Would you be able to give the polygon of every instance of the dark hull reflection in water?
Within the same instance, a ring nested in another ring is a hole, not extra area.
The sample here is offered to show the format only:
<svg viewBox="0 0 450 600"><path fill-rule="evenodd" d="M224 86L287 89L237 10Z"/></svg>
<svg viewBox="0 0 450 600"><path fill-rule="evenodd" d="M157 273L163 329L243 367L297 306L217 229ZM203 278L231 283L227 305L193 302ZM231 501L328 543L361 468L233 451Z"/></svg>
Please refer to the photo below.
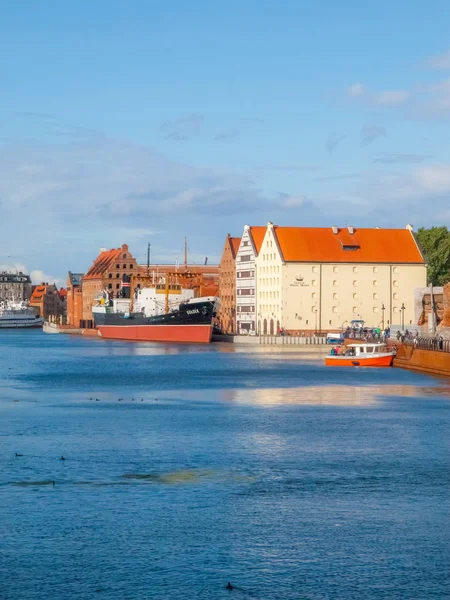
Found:
<svg viewBox="0 0 450 600"><path fill-rule="evenodd" d="M300 348L237 349L226 345L197 348L124 343L45 335L40 332L13 332L0 335L0 415L2 427L0 461L0 509L2 517L0 597L5 600L45 600L106 598L110 600L259 598L264 599L427 600L448 598L450 550L449 520L450 468L450 398L448 382L398 370L325 370L322 349ZM229 580L236 589L225 589Z"/></svg>

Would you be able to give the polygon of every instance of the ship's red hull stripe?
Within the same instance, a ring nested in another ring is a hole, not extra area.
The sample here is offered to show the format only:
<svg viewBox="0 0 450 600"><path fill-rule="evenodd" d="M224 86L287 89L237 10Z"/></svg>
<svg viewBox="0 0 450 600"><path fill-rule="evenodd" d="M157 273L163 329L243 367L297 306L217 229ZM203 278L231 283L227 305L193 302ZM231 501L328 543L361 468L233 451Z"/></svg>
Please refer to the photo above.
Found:
<svg viewBox="0 0 450 600"><path fill-rule="evenodd" d="M212 333L212 325L144 325L132 326L110 325L99 325L98 328L102 337L110 339L118 339L140 341L175 342L208 343L211 341Z"/></svg>

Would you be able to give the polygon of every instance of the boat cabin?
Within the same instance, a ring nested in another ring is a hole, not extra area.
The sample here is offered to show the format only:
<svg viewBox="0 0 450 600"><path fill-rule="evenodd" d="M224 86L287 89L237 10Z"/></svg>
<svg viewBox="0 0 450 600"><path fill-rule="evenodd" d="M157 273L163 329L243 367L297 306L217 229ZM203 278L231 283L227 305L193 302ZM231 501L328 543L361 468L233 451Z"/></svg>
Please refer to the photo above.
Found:
<svg viewBox="0 0 450 600"><path fill-rule="evenodd" d="M345 354L353 356L367 355L374 354L384 354L389 352L386 344L378 343L374 343L370 344L352 344L347 346L345 350Z"/></svg>

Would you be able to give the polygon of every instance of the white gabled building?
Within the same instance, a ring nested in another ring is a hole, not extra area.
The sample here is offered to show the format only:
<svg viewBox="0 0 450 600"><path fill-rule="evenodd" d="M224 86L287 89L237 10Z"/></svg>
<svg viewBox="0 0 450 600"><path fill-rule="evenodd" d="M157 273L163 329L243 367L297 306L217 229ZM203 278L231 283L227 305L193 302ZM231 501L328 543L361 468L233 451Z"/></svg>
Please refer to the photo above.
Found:
<svg viewBox="0 0 450 600"><path fill-rule="evenodd" d="M237 333L243 333L256 330L257 301L256 292L256 258L259 252L266 231L266 227L254 227L246 225L244 230L236 257L236 329Z"/></svg>

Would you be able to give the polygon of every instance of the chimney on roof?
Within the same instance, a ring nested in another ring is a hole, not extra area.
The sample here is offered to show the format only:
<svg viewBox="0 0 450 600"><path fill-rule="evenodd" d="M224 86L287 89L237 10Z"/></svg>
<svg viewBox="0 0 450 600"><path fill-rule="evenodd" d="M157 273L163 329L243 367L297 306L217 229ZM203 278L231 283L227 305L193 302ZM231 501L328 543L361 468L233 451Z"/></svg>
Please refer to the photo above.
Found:
<svg viewBox="0 0 450 600"><path fill-rule="evenodd" d="M407 224L406 229L411 232L412 232L414 228L412 224Z"/></svg>
<svg viewBox="0 0 450 600"><path fill-rule="evenodd" d="M106 251L107 249L105 247L101 247L99 251L99 253L107 252Z"/></svg>
<svg viewBox="0 0 450 600"><path fill-rule="evenodd" d="M354 227L352 226L348 226L347 228L350 235L353 235L354 233Z"/></svg>
<svg viewBox="0 0 450 600"><path fill-rule="evenodd" d="M333 235L334 234L338 234L339 230L337 226L332 226Z"/></svg>

